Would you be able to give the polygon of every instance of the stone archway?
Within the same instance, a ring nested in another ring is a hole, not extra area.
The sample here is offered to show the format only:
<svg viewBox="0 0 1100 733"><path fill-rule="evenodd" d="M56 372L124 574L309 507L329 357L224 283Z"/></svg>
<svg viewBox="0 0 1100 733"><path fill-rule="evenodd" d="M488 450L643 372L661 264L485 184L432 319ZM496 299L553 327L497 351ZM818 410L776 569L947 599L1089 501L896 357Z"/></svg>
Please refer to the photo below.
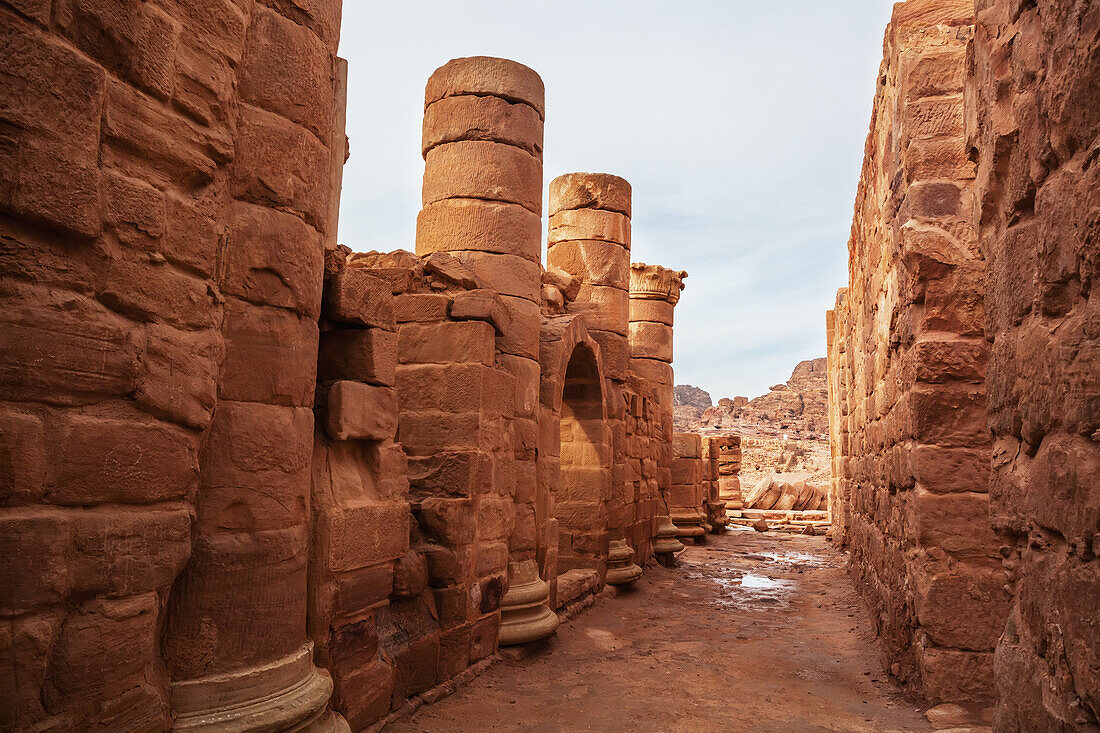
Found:
<svg viewBox="0 0 1100 733"><path fill-rule="evenodd" d="M573 349L564 374L559 422L559 479L553 499L554 515L558 525L557 602L559 606L599 585L606 572L608 544L608 526L607 505L611 492L610 439L606 422L602 381L595 355L588 345L581 343Z"/></svg>

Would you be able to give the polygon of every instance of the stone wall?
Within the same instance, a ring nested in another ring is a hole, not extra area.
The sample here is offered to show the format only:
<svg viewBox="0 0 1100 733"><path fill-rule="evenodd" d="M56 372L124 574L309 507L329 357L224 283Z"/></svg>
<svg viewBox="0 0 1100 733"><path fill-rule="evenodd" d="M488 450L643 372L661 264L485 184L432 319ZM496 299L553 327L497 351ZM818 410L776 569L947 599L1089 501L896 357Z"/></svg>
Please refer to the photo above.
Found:
<svg viewBox="0 0 1100 733"><path fill-rule="evenodd" d="M973 209L975 172L964 137L966 50L972 36L973 6L963 0L937 0L897 4L888 30L849 244L849 282L842 309L834 312L831 384L838 456L842 528L850 548L852 573L870 607L891 673L903 680L916 680L931 700L984 699L992 694L993 649L1004 625L1008 601L998 554L999 543L989 525L988 488L989 441L985 383L988 347L983 326L983 289L986 266L978 245Z"/></svg>
<svg viewBox="0 0 1100 733"><path fill-rule="evenodd" d="M258 2L149 3L49 0L0 3L0 70L0 255L3 259L0 373L4 451L2 527L4 666L15 674L1 685L0 728L155 729L198 718L219 694L233 695L248 675L270 703L252 712L276 726L323 715L332 682L312 666L306 627L313 407L324 250L335 240L335 197L344 133L337 127L339 3L320 3L308 14Z"/></svg>
<svg viewBox="0 0 1100 733"><path fill-rule="evenodd" d="M987 372L992 451L991 501L993 522L1002 542L1014 602L994 658L998 702L994 725L999 731L1095 730L1100 723L1100 559L1100 297L1092 290L1100 265L1100 104L1100 5L1083 1L1014 3L979 0L969 92L968 139L979 160L977 187L981 250L989 266L984 328L993 345Z"/></svg>
<svg viewBox="0 0 1100 733"><path fill-rule="evenodd" d="M702 436L694 433L674 433L673 438L673 456L671 470L671 484L668 495L668 502L671 519L678 529L680 540L705 541L705 536L709 529L706 520L707 485L704 484L704 477L709 475L709 467L703 460Z"/></svg>

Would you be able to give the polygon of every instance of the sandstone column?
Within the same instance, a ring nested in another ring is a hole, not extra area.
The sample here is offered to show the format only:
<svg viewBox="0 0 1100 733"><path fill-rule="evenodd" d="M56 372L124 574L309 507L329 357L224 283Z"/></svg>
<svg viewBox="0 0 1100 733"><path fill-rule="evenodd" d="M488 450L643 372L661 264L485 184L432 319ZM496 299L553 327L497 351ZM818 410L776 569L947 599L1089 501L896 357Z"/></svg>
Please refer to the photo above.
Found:
<svg viewBox="0 0 1100 733"><path fill-rule="evenodd" d="M671 484L673 420L673 397L672 342L673 309L679 299L687 273L642 263L632 263L630 272L628 342L630 347L630 369L633 374L654 384L660 434L657 477L660 494L658 541L654 543L654 551L666 561L679 544L670 532L668 494Z"/></svg>
<svg viewBox="0 0 1100 733"><path fill-rule="evenodd" d="M724 438L718 437L703 437L703 452L705 480L707 484L707 522L712 524L714 533L724 533L727 525L726 502L720 495L719 472L721 448Z"/></svg>
<svg viewBox="0 0 1100 733"><path fill-rule="evenodd" d="M725 505L724 512L733 511L735 517L740 516L740 511L743 507L743 497L739 477L741 466L741 436L722 436L717 438L719 498Z"/></svg>
<svg viewBox="0 0 1100 733"><path fill-rule="evenodd" d="M704 509L706 498L704 494L704 462L702 456L702 437L694 433L673 433L673 455L671 471L671 482L668 495L668 508L672 520L679 530L679 537L683 539L688 538L700 543L705 541L705 535L708 531Z"/></svg>
<svg viewBox="0 0 1100 733"><path fill-rule="evenodd" d="M335 173L344 152L328 150L338 135L337 28L323 23L310 28L258 2L249 11L235 87L240 99L230 107L236 136L226 188L224 260L217 272L226 312L221 326L225 344L211 426L204 437L190 561L169 596L163 638L176 730L334 730L347 725L325 711L333 685L328 674L313 665L313 645L306 635L310 505L310 466L313 444L318 335L325 241L333 243L338 181Z"/></svg>
<svg viewBox="0 0 1100 733"><path fill-rule="evenodd" d="M527 522L535 521L536 456L528 448L537 437L541 268L542 150L544 107L544 83L534 71L514 61L485 57L456 58L435 71L426 85L422 152L424 156L423 207L417 220L416 253L448 252L473 273L480 287L496 292L507 311L495 342L500 361L516 379L515 416L512 424L516 455L517 516ZM509 572L511 589L501 603L501 643L522 643L553 633L558 621L547 605L548 586L537 576L534 531L515 531L511 541Z"/></svg>
<svg viewBox="0 0 1100 733"><path fill-rule="evenodd" d="M621 388L628 375L629 346L627 342L631 197L631 186L625 179L609 174L571 173L557 177L551 182L547 267L557 267L577 277L581 283L577 298L570 304L570 310L584 314L587 331L599 345L605 377L605 405L612 441L612 494L608 510L608 529L609 537L607 583L628 584L641 576L641 570L633 561L634 551L626 542L627 524L633 524L639 504L635 500L633 484L627 482L624 468L626 451L625 406Z"/></svg>

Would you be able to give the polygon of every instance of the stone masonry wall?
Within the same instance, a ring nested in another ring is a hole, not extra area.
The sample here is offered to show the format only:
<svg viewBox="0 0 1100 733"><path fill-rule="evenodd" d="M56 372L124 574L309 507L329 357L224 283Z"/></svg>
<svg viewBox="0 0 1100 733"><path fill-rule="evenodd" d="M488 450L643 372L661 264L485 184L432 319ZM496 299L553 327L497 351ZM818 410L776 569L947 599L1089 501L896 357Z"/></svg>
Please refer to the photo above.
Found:
<svg viewBox="0 0 1100 733"><path fill-rule="evenodd" d="M968 157L963 130L966 47L972 35L973 7L963 0L913 0L896 6L888 30L849 246L849 287L832 346L844 342L843 365L833 363L835 413L847 416L847 438L840 432L845 487L839 490L854 577L870 606L891 673L903 680L916 680L931 700L983 699L992 695L992 653L1008 608L997 542L988 522L988 437L985 386L987 352L982 307L985 268L972 216L974 164Z"/></svg>
<svg viewBox="0 0 1100 733"><path fill-rule="evenodd" d="M1022 3L979 0L969 93L968 138L979 162L977 189L981 250L990 265L984 329L992 345L988 383L992 451L991 510L1015 599L994 658L998 703L993 727L1005 731L1097 731L1100 719L1100 455L1100 298L1095 291L1100 265L1100 6L1079 0Z"/></svg>
<svg viewBox="0 0 1100 733"><path fill-rule="evenodd" d="M0 728L163 729L173 708L178 721L209 706L210 674L234 675L256 665L292 669L302 683L297 716L321 715L332 683L312 667L306 637L306 585L313 405L324 247L335 234L332 197L335 128L339 2L316 2L308 12L259 2L109 2L105 0L0 2L0 255L1 260L0 410L5 450L0 518L4 667L15 675L1 684Z"/></svg>

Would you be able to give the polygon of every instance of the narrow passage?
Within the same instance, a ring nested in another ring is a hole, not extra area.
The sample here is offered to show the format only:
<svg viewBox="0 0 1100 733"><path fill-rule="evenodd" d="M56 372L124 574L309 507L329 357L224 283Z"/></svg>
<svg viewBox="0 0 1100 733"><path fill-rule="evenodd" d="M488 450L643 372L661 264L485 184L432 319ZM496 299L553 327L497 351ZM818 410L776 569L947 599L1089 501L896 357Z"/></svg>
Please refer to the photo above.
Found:
<svg viewBox="0 0 1100 733"><path fill-rule="evenodd" d="M931 731L918 703L903 696L882 671L869 620L843 568L844 558L822 538L733 531L683 551L678 568L650 567L631 591L606 591L592 608L562 626L546 648L518 661L505 659L456 693L388 727L387 731L446 733L493 731L692 731Z"/></svg>

